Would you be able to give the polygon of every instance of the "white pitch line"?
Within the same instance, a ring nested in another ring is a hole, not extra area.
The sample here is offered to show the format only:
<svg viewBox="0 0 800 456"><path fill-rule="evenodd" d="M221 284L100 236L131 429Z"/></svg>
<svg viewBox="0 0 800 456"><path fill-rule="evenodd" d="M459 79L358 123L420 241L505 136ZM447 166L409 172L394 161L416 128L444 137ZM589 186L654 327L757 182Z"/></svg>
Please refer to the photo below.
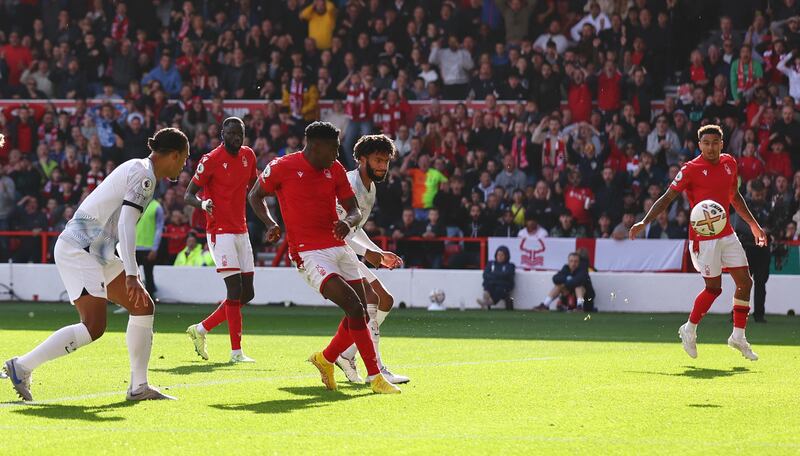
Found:
<svg viewBox="0 0 800 456"><path fill-rule="evenodd" d="M268 382L282 380L294 380L318 377L318 374L303 374L305 375L285 376L258 377L227 379L195 383L184 383L163 387L164 390L214 386L220 385L250 383L255 382ZM400 366L407 369L411 369L435 367L451 367L456 366L513 363L554 360L558 357L531 357L527 358L496 360L470 361L458 361L446 363L430 363ZM7 408L24 407L30 405L42 405L66 402L72 402L119 395L124 395L126 391L109 391L77 396L72 396L27 402L0 403L0 408Z"/></svg>

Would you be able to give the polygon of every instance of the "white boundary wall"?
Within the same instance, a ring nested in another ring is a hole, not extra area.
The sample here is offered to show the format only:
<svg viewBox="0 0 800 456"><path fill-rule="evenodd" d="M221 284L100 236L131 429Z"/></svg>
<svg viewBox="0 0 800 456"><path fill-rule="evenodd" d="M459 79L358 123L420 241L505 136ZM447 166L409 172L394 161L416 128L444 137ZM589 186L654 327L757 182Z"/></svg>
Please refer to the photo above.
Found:
<svg viewBox="0 0 800 456"><path fill-rule="evenodd" d="M596 304L600 311L631 312L689 312L696 295L704 285L699 274L667 273L593 273L592 278L597 294ZM482 294L481 271L471 270L431 270L409 269L391 271L383 269L376 273L395 297L395 305L403 302L412 307L425 307L429 304L428 295L435 288L441 288L446 294L445 305L450 308L478 308L475 299ZM224 297L224 283L212 268L156 266L155 273L158 296L164 302L195 303L215 303ZM255 276L256 294L253 304L288 301L305 305L332 305L307 285L295 269L287 268L257 268ZM33 300L36 294L40 301L68 301L55 265L29 264L16 264L12 266L15 293L25 300ZM767 313L785 314L790 309L800 313L800 277L789 275L772 275L767 284ZM552 272L525 271L517 273L515 293L516 309L529 309L537 305L552 285ZM711 312L730 312L734 287L730 277L726 275L723 281L723 293L716 301ZM0 284L9 286L11 265L0 263ZM0 300L8 299L8 295L0 295Z"/></svg>

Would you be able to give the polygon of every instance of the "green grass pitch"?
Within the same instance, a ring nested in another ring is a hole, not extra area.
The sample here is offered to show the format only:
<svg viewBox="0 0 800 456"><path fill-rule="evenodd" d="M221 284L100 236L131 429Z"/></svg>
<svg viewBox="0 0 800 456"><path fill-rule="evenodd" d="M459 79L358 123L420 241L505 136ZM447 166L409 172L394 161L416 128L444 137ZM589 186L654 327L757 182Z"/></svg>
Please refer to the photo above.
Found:
<svg viewBox="0 0 800 456"><path fill-rule="evenodd" d="M160 306L157 311L150 381L180 399L176 402L125 403L124 395L129 375L124 335L127 316L109 314L109 328L101 340L39 368L34 374L33 393L39 404L19 404L7 379L0 380L0 447L8 454L489 454L800 454L800 419L798 395L800 388L800 319L771 316L766 325L749 324L748 337L762 360L750 363L724 344L731 328L727 316L710 314L699 328L699 359L686 357L677 338L677 329L687 316L675 314L582 314L542 314L526 312L429 312L395 309L383 325L382 352L389 367L413 379L398 396L376 396L365 386L347 384L339 371L340 391L325 391L314 368L304 360L327 343L342 314L334 308L244 308L244 350L259 362L251 365L228 365L229 345L225 324L209 335L210 362L197 357L184 330L210 312L211 306ZM3 360L28 351L55 330L78 319L69 304L0 304L0 356Z"/></svg>

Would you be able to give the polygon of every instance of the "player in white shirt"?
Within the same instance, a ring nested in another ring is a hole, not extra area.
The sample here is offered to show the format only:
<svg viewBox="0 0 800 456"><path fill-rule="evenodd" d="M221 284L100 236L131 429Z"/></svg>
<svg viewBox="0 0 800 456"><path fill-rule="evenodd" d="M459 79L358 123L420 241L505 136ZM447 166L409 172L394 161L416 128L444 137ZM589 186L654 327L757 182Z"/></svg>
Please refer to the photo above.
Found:
<svg viewBox="0 0 800 456"><path fill-rule="evenodd" d="M31 372L43 363L73 352L101 337L106 327L107 300L126 308L130 313L126 335L131 367L131 379L126 396L127 400L175 399L148 385L147 370L152 347L154 303L140 281L135 255L135 237L136 225L143 211L152 199L156 185L163 178L176 179L184 167L189 150L188 138L176 128L164 128L147 141L151 152L148 158L129 160L118 167L82 202L56 242L54 252L56 265L70 300L79 312L81 322L61 328L27 354L5 361L5 368L14 388L23 400L31 401Z"/></svg>
<svg viewBox="0 0 800 456"><path fill-rule="evenodd" d="M382 266L392 269L402 266L402 259L392 252L385 251L373 243L362 227L368 220L376 199L376 183L382 182L388 174L388 163L396 156L396 147L389 137L381 134L361 136L354 148L354 157L358 164L357 168L348 172L347 177L356 196L358 206L363 215L361 221L345 239L346 243L357 254L376 267ZM390 383L397 384L408 383L409 377L392 374L382 362L379 349L380 332L379 328L393 306L393 298L380 281L364 263L359 263L359 270L366 293L366 302L370 328L379 366L383 375ZM338 357L335 364L341 368L350 382L363 382L356 368L355 357L357 349L355 343ZM337 204L337 210L340 220L347 216L346 211Z"/></svg>

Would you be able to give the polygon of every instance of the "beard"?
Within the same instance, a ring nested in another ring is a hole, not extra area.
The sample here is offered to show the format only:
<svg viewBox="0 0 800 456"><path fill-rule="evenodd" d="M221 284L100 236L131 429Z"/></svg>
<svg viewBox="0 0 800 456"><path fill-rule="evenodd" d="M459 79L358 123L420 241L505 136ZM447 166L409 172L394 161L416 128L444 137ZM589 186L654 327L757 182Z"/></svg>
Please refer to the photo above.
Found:
<svg viewBox="0 0 800 456"><path fill-rule="evenodd" d="M381 176L377 175L376 171L370 166L368 162L366 164L366 171L368 176L373 182L378 183L383 182L388 174L388 171Z"/></svg>

